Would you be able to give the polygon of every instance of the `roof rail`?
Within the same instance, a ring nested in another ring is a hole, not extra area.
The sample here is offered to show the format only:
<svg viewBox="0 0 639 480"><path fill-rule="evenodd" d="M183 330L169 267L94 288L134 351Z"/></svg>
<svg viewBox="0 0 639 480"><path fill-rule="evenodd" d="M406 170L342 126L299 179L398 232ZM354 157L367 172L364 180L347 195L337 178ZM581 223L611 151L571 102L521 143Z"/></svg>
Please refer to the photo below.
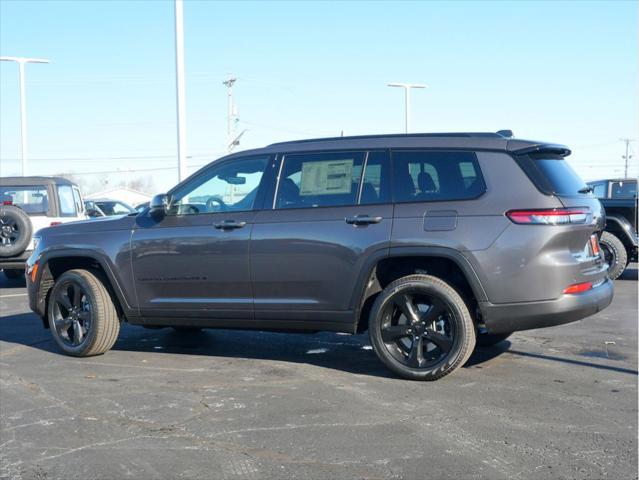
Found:
<svg viewBox="0 0 639 480"><path fill-rule="evenodd" d="M386 138L409 137L417 138L428 137L456 137L479 138L506 138L506 131L512 136L512 131L508 130L502 130L496 133L488 132L459 132L437 133L425 133L403 134L382 134L370 135L348 136L316 138L279 142L274 143L269 145L269 147L284 145L309 143L320 142L325 142L354 139L355 140L369 139Z"/></svg>

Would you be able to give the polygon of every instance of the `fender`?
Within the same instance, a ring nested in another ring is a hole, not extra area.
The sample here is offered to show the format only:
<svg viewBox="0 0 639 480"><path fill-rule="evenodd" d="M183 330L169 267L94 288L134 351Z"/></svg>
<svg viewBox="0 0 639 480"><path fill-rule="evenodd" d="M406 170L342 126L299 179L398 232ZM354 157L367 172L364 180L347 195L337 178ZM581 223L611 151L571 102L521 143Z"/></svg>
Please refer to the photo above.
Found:
<svg viewBox="0 0 639 480"><path fill-rule="evenodd" d="M113 270L107 256L95 250L78 248L61 248L42 252L39 258L40 267L38 271L35 283L39 285L41 281L41 277L43 273L47 269L49 261L56 258L73 257L81 257L90 259L98 263L104 272L126 316L131 316L135 317L139 316L138 308L133 307L127 299Z"/></svg>
<svg viewBox="0 0 639 480"><path fill-rule="evenodd" d="M357 284L351 302L352 309L357 312L356 319L359 317L359 309L361 309L364 302L367 289L367 284L378 262L383 259L399 257L436 257L449 259L455 263L464 274L470 285L476 298L479 303L487 301L487 295L475 271L472 266L463 254L456 250L445 247L431 246L402 246L400 247L393 247L375 252L367 260L365 266L360 273Z"/></svg>
<svg viewBox="0 0 639 480"><path fill-rule="evenodd" d="M637 235L634 230L631 223L623 216L613 215L606 215L606 227L615 225L613 229L606 228L606 231L614 232L615 233L620 232L619 236L624 237L619 239L623 241L624 239L630 242L633 247L637 247L638 243Z"/></svg>

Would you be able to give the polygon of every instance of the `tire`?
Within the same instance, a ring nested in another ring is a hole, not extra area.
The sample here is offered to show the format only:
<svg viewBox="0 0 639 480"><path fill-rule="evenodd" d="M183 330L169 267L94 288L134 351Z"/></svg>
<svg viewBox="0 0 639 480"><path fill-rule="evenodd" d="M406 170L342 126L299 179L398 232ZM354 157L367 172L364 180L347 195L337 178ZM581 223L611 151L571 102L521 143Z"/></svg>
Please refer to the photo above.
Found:
<svg viewBox="0 0 639 480"><path fill-rule="evenodd" d="M86 270L71 270L64 273L57 279L51 292L47 310L49 323L52 334L56 342L65 353L74 356L85 357L103 354L111 348L117 339L120 327L119 319L115 305L103 282L96 274ZM76 308L74 315L67 307ZM76 337L77 331L82 332L81 337Z"/></svg>
<svg viewBox="0 0 639 480"><path fill-rule="evenodd" d="M23 278L24 280L25 271L22 269L4 269L3 271L5 275L8 279L13 279L11 280Z"/></svg>
<svg viewBox="0 0 639 480"><path fill-rule="evenodd" d="M608 232L604 232L601 237L600 242L606 261L609 263L608 274L610 279L614 280L621 276L625 269L628 263L627 252L622 242L614 235Z"/></svg>
<svg viewBox="0 0 639 480"><path fill-rule="evenodd" d="M475 326L468 307L457 291L450 285L439 278L427 275L410 275L394 281L379 294L371 310L369 322L369 334L371 343L375 352L384 365L404 379L434 381L451 373L465 363L473 352L476 339Z"/></svg>
<svg viewBox="0 0 639 480"><path fill-rule="evenodd" d="M481 334L477 335L476 344L480 347L490 347L495 345L505 340L512 335L512 331L508 333L494 334Z"/></svg>
<svg viewBox="0 0 639 480"><path fill-rule="evenodd" d="M33 228L29 217L21 208L11 205L4 205L0 207L0 257L11 257L16 256L24 252L28 246L32 238Z"/></svg>

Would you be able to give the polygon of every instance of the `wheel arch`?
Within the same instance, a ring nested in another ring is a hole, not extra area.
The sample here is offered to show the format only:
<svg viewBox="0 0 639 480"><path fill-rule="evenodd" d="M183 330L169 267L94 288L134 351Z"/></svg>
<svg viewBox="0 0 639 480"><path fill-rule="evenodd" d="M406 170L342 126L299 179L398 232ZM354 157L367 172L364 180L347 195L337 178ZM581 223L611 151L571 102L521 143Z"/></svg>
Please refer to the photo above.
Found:
<svg viewBox="0 0 639 480"><path fill-rule="evenodd" d="M470 263L462 253L456 250L444 247L405 246L407 247L392 247L388 250L386 255L376 255L370 259L360 276L353 300L355 304L355 331L361 332L366 329L368 322L368 314L374 300L386 285L403 276L421 272L425 272L446 280L456 288L469 304L472 315L476 313L481 303L487 301L487 295L476 273Z"/></svg>
<svg viewBox="0 0 639 480"><path fill-rule="evenodd" d="M49 296L57 278L65 272L74 269L84 269L95 273L103 282L113 300L120 318L126 318L127 314L132 310L108 261L99 253L92 251L70 249L72 250L57 250L53 252L43 254L39 261L37 305L45 326L49 328L47 312Z"/></svg>
<svg viewBox="0 0 639 480"><path fill-rule="evenodd" d="M636 235L630 222L624 217L612 214L614 215L606 215L606 222L605 231L606 231L614 235L623 243L625 248L629 250L632 248L636 248L638 244L638 240Z"/></svg>

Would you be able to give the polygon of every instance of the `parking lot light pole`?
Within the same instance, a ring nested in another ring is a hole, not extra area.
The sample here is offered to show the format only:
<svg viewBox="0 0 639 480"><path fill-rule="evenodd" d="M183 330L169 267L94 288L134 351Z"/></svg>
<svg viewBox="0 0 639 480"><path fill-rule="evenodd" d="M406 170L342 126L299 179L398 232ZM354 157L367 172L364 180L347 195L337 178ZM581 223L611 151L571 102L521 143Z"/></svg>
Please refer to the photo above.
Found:
<svg viewBox="0 0 639 480"><path fill-rule="evenodd" d="M410 129L410 90L414 88L418 89L422 89L427 87L427 85L416 84L404 83L393 83L386 85L392 87L399 87L404 88L405 94L405 133L409 133Z"/></svg>
<svg viewBox="0 0 639 480"><path fill-rule="evenodd" d="M26 63L51 63L47 59L1 56L0 61L12 61L17 63L19 67L20 116L21 128L21 164L22 176L27 176L27 129L26 106L25 77L25 72L24 67Z"/></svg>
<svg viewBox="0 0 639 480"><path fill-rule="evenodd" d="M186 134L185 101L185 85L184 62L184 44L183 21L183 0L175 0L175 38L176 72L176 93L177 115L177 139L178 161L178 181L184 180L187 175L186 152Z"/></svg>

